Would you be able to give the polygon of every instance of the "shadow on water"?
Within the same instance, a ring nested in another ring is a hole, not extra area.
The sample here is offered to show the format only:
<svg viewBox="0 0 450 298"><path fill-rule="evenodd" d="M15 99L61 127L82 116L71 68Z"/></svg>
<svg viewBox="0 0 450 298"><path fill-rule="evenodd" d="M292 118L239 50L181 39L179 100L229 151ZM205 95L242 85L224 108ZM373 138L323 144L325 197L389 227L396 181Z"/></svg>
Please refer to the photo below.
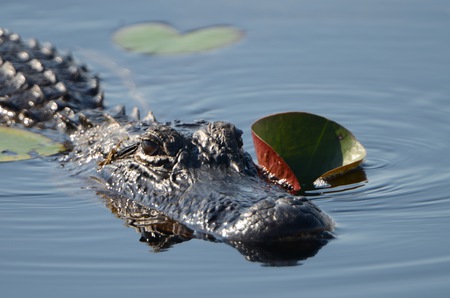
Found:
<svg viewBox="0 0 450 298"><path fill-rule="evenodd" d="M148 208L128 199L119 197L112 196L99 190L98 194L102 196L105 202L106 207L117 217L125 221L126 225L135 229L141 236L139 241L147 243L151 247L154 252L163 252L178 244L194 239L200 239L215 242L223 242L231 246L240 252L248 261L261 263L265 266L293 266L300 265L299 261L303 261L316 255L322 247L335 237L330 232L325 232L319 235L301 237L284 241L257 243L253 243L238 241L222 241L209 235L200 235L184 225L176 221L153 209ZM341 177L337 177L327 182L330 187L341 187L345 185L355 185L367 180L364 170L359 168Z"/></svg>

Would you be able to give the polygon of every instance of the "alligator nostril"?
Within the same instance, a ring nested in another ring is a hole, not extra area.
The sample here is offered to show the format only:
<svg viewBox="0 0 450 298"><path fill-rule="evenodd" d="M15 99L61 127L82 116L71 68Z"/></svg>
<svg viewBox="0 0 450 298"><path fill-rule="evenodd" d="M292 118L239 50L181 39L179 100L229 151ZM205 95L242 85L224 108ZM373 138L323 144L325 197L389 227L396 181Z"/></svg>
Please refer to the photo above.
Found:
<svg viewBox="0 0 450 298"><path fill-rule="evenodd" d="M307 199L303 197L282 197L278 199L277 198L277 203L279 203L289 205L300 205L298 206L305 204L303 203L307 201Z"/></svg>

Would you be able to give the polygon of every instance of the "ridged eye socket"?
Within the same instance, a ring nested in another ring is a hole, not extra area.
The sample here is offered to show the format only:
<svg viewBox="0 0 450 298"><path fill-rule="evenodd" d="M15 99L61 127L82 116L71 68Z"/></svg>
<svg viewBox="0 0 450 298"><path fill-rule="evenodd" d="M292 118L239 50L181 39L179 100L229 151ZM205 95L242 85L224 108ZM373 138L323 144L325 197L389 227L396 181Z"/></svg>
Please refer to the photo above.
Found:
<svg viewBox="0 0 450 298"><path fill-rule="evenodd" d="M152 156L157 154L160 148L159 144L151 140L144 140L141 142L141 146L143 150L146 155Z"/></svg>

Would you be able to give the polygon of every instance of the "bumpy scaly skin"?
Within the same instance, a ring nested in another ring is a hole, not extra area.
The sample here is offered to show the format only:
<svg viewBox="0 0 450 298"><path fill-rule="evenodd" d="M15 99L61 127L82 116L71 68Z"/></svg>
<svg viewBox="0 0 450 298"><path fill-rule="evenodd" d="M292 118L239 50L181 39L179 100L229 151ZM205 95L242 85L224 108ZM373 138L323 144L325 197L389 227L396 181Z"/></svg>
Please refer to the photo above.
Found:
<svg viewBox="0 0 450 298"><path fill-rule="evenodd" d="M64 116L72 117L74 113L87 109L102 108L103 96L100 90L98 78L90 74L85 67L77 65L71 55L60 55L51 44L41 44L34 39L24 43L19 35L10 33L6 30L0 28L0 124L12 125L17 122L27 126L55 126L62 123Z"/></svg>
<svg viewBox="0 0 450 298"><path fill-rule="evenodd" d="M201 238L211 238L232 242L241 241L258 243L320 236L334 228L333 220L307 199L289 194L277 186L269 184L260 176L250 156L242 148L241 131L231 124L223 122L183 124L178 122L160 123L150 120L140 120L137 111L128 116L121 109L113 116L104 115L102 111L102 98L97 78L89 74L85 67L78 67L71 58L61 56L50 46L41 46L33 40L30 45L23 43L17 35L0 30L0 123L8 125L20 123L26 126L64 127L68 129L73 148L71 153L62 158L67 167L87 176L96 176L106 188L109 197L115 198L114 208L125 214L134 212L136 206L155 211L167 221L174 221L186 227L186 233Z"/></svg>

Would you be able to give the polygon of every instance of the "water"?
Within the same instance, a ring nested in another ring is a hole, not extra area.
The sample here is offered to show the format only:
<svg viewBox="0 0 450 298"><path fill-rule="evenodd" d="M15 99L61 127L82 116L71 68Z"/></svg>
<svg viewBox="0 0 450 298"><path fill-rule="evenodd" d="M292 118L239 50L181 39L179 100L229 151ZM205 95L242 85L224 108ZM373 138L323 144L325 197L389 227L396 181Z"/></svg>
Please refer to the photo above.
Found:
<svg viewBox="0 0 450 298"><path fill-rule="evenodd" d="M109 211L93 190L81 188L89 183L68 173L56 163L40 159L0 165L0 285L5 297L45 296L50 297L108 296L112 297L144 295L239 297L292 297L301 295L316 297L381 297L446 297L450 291L450 241L447 234L450 225L449 148L450 42L450 7L446 1L393 0L285 1L281 4L268 1L129 1L109 1L108 5L80 0L76 1L27 1L4 3L0 12L0 25L23 35L53 42L61 49L68 49L101 75L108 103L151 109L160 121L179 119L186 121L198 119L231 121L243 130L246 149L253 154L249 126L258 118L275 112L301 110L329 117L350 129L366 147L368 155L363 168L369 182L309 193L311 198L337 221L337 238L321 249L315 256L290 267L271 267L248 261L229 245L192 240L158 253L139 241L140 236ZM173 58L155 58L125 53L110 43L110 36L119 26L149 20L164 20L184 30L215 24L232 24L247 30L246 38L237 45L208 54Z"/></svg>

